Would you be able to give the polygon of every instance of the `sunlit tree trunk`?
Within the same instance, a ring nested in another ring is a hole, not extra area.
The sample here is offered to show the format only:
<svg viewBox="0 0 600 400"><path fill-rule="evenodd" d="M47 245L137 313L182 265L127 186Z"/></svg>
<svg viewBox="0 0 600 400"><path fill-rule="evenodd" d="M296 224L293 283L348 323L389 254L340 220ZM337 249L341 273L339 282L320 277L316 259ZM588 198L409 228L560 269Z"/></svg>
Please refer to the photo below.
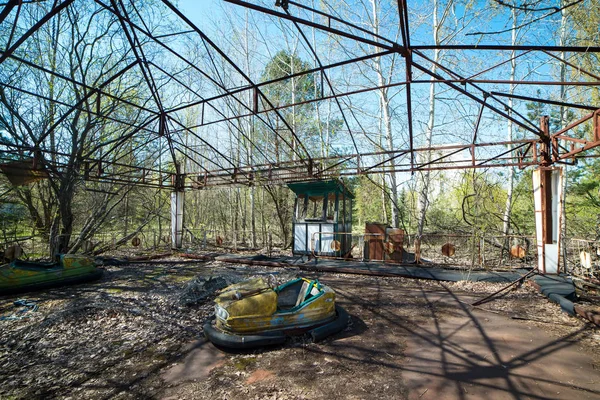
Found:
<svg viewBox="0 0 600 400"><path fill-rule="evenodd" d="M378 81L378 85L383 88L378 91L380 99L380 108L383 128L385 132L386 143L388 151L394 149L390 104L390 100L388 96L388 89L382 87L387 83L383 73L380 56L374 59L374 66ZM389 200L391 212L391 224L395 227L399 227L398 192L396 175L394 171L396 166L395 160L389 160L388 165L392 172L389 174L390 180L390 190L391 194ZM373 34L379 35L379 21L377 0L371 0L373 25Z"/></svg>
<svg viewBox="0 0 600 400"><path fill-rule="evenodd" d="M514 177L515 171L514 167L509 167L508 174L507 191L507 195L503 217L503 235L508 236L510 232L510 227L512 206L514 183ZM517 8L511 8L512 20L512 31L511 42L514 47L517 42ZM514 58L516 53L513 49L511 53L511 65L510 80L514 82L516 71L516 61ZM507 120L507 141L513 141L513 124L511 120ZM512 97L508 97L508 104L509 108L508 113L509 117L512 113L513 101ZM512 95L514 91L514 85L510 84L509 93Z"/></svg>
<svg viewBox="0 0 600 400"><path fill-rule="evenodd" d="M422 236L426 219L426 215L429 204L429 196L430 174L429 170L421 174L422 179L419 194L419 217L417 223L417 235ZM426 148L431 147L432 137L435 121L436 88L434 78L432 78L430 86L428 120L426 128L425 145ZM441 25L438 18L438 0L433 1L433 40L436 45L440 45L440 31ZM433 59L435 63L431 67L431 72L435 74L437 71L437 63L440 57L438 48L434 52ZM421 161L427 163L431 161L431 154L428 150L425 154L425 159Z"/></svg>
<svg viewBox="0 0 600 400"><path fill-rule="evenodd" d="M254 185L249 188L250 206L250 217L251 233L252 247L257 248L256 222L256 214L255 209L256 205L255 198L255 187ZM255 143L254 121L254 117L248 117L248 130L247 134L250 139L250 143L247 144L248 160L248 164L253 166L254 162L252 143ZM249 20L248 16L249 10L246 10L245 27L245 53L246 71L249 75L251 71L250 58L249 31ZM248 103L251 107L252 99L252 92L248 90Z"/></svg>
<svg viewBox="0 0 600 400"><path fill-rule="evenodd" d="M567 172L567 167L566 163L563 167L562 196L563 206L561 212L561 239L560 248L562 249L563 267L566 268L567 262L566 214ZM566 45L567 37L567 26L568 22L567 9L565 8L566 2L565 0L561 0L561 20L559 44L561 47ZM564 128L568 123L568 111L566 107L562 106L560 108L560 129ZM560 82L566 82L567 67L566 63L560 62ZM566 102L567 98L567 86L561 84L560 89L560 97L562 102ZM565 61L566 55L564 51L560 53L560 58Z"/></svg>

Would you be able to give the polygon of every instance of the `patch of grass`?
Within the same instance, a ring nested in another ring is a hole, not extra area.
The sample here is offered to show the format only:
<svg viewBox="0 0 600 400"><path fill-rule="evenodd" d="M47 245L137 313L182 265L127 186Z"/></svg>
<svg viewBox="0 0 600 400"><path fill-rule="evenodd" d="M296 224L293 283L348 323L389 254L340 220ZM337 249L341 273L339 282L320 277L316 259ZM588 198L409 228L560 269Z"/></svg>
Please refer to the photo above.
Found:
<svg viewBox="0 0 600 400"><path fill-rule="evenodd" d="M178 283L185 283L189 281L194 278L194 276L182 275L169 275L168 274L167 279L169 282Z"/></svg>
<svg viewBox="0 0 600 400"><path fill-rule="evenodd" d="M238 358L233 361L233 364L236 369L240 371L246 370L248 368L256 364L257 360L256 357L246 357L244 358Z"/></svg>

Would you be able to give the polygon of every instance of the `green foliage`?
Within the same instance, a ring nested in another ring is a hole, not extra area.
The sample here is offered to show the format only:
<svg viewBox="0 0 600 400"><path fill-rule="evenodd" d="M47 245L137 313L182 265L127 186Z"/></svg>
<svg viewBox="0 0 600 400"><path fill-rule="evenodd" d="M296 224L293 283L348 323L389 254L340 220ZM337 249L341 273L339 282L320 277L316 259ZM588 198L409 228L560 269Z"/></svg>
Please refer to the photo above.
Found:
<svg viewBox="0 0 600 400"><path fill-rule="evenodd" d="M0 219L3 224L13 224L21 221L25 219L27 215L26 208L21 204L17 202L3 202L0 206Z"/></svg>
<svg viewBox="0 0 600 400"><path fill-rule="evenodd" d="M553 132L558 131L561 127L561 117L560 113L561 111L559 106L551 106L545 103L537 102L526 102L527 117L536 124L542 116L549 116L550 131ZM576 115L571 109L567 110L565 125L576 119ZM535 95L539 98L543 97L540 90L538 89Z"/></svg>
<svg viewBox="0 0 600 400"><path fill-rule="evenodd" d="M360 229L368 222L388 222L383 220L383 215L389 215L389 201L384 203L388 209L384 212L382 205L381 187L372 182L369 178L362 176L357 179L354 189L355 198L354 203L353 224L356 229Z"/></svg>
<svg viewBox="0 0 600 400"><path fill-rule="evenodd" d="M269 85L265 88L265 92L271 100L275 100L277 106L292 103L292 99L296 102L300 102L314 99L318 91L318 87L315 83L314 74L310 73L297 77L285 79ZM309 70L311 66L296 55L292 54L285 50L279 50L266 65L262 77L262 81L267 81L285 77L290 75Z"/></svg>
<svg viewBox="0 0 600 400"><path fill-rule="evenodd" d="M460 181L448 190L443 190L437 198L431 202L430 211L428 217L428 231L454 232L484 232L498 234L502 229L502 213L506 198L506 192L497 176L488 172L468 171L461 174Z"/></svg>
<svg viewBox="0 0 600 400"><path fill-rule="evenodd" d="M571 167L570 172L570 178L567 184L567 198L566 202L567 222L567 229L572 236L591 238L599 236L597 216L600 216L600 161L596 159L583 161L575 167Z"/></svg>
<svg viewBox="0 0 600 400"><path fill-rule="evenodd" d="M513 201L511 219L511 228L514 233L520 235L535 235L534 204L532 189L532 169L528 169L523 173L516 176L516 183L513 192Z"/></svg>

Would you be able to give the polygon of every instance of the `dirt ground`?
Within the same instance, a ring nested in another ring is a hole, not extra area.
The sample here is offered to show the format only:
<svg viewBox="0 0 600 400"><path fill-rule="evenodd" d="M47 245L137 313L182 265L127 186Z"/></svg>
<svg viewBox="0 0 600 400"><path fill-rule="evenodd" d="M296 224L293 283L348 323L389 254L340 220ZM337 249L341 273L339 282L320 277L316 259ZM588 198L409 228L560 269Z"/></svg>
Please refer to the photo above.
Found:
<svg viewBox="0 0 600 400"><path fill-rule="evenodd" d="M196 277L224 276L237 279L272 274L281 282L300 274L298 270L239 266L219 263L174 264L154 263L107 266L105 275L99 282L25 295L0 298L0 316L11 316L19 309L12 304L18 297L36 301L39 310L24 313L25 318L0 320L0 399L65 398L79 399L138 398L185 399L523 399L600 399L600 330L566 314L526 285L501 298L474 308L468 304L498 289L501 285L482 283L449 283L331 274L312 275L336 290L337 300L351 315L351 325L343 332L316 344L301 337L292 339L285 346L244 353L224 353L202 339L202 323L212 311L212 297L194 303L189 301L188 283Z"/></svg>

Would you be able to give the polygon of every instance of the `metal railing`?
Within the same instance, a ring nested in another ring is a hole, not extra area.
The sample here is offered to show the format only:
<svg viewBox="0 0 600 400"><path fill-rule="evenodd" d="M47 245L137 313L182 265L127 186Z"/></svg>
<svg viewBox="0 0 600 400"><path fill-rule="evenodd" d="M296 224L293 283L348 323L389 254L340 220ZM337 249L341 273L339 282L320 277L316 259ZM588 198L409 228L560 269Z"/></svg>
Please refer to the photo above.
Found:
<svg viewBox="0 0 600 400"><path fill-rule="evenodd" d="M319 253L333 253L327 257L349 260L347 259L353 259L364 260L365 250L365 238L374 238L380 240L383 248L385 235L377 233L366 233L362 234L347 232L323 232L319 231L311 234L310 246L309 251L313 257L317 258L322 255L317 254L317 246ZM333 246L337 242L341 242L342 237L345 237L347 241L350 237L349 249L341 246ZM321 249L323 243L328 243L331 242L330 249ZM319 238L317 240L317 234Z"/></svg>
<svg viewBox="0 0 600 400"><path fill-rule="evenodd" d="M511 235L505 236L491 235L441 234L424 234L420 238L415 235L406 235L406 250L414 252L416 257L424 261L438 264L459 266L463 267L491 269L496 268L514 268L531 266L535 265L537 258L537 248L535 244L535 238L531 236Z"/></svg>
<svg viewBox="0 0 600 400"><path fill-rule="evenodd" d="M157 251L166 250L171 248L171 240L170 235L160 235L158 231L149 230L137 233L134 237L124 240L130 235L124 232L114 231L96 233L86 240L82 241L76 252L84 254L92 254L99 249L103 249L107 251L114 251L118 249L127 249L139 251ZM19 246L21 254L19 258L35 260L36 259L48 259L52 258L50 242L47 236L39 234L13 238L0 244L0 250L5 249L11 246ZM67 236L71 237L69 241L71 246L75 245L75 241L80 236L80 232L75 232L70 235L57 235L52 239L54 246Z"/></svg>
<svg viewBox="0 0 600 400"><path fill-rule="evenodd" d="M461 268L482 268L486 269L503 268L516 268L529 267L535 265L537 258L537 250L534 237L513 235L505 236L478 235L436 234L424 234L419 238L415 235L404 235L404 239L401 244L403 256L402 262L412 263L418 260L423 264L431 264L453 266ZM378 242L374 245L380 248L377 253L383 252L384 257L368 257L375 261L397 261L391 259L390 254L400 247L392 241L384 239L384 235L379 233L312 232L309 251L313 257L324 257L318 253L332 253L325 256L340 259L350 259L365 260L365 246L375 238ZM329 249L322 249L323 245L336 241L340 242L341 237L351 238L347 248L338 250L333 246Z"/></svg>
<svg viewBox="0 0 600 400"><path fill-rule="evenodd" d="M567 270L570 275L582 278L582 279L600 281L600 241L572 238L567 243L566 254Z"/></svg>

